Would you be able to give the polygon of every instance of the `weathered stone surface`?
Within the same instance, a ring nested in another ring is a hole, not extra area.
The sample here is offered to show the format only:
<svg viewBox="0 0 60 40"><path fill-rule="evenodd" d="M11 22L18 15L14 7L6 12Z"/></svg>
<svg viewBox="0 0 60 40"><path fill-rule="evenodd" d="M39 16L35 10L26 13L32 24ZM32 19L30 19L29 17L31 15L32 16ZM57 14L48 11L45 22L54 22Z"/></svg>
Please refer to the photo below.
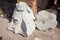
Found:
<svg viewBox="0 0 60 40"><path fill-rule="evenodd" d="M56 32L54 28L53 34L52 32L46 32L35 30L33 34L32 35L28 37L24 37L18 34L14 34L13 32L7 30L6 27L8 23L8 20L4 18L0 18L0 37L2 37L2 40L34 40L36 38L43 40L60 40L60 29L56 29L58 30Z"/></svg>
<svg viewBox="0 0 60 40"><path fill-rule="evenodd" d="M35 23L38 29L41 30L46 30L50 28L55 28L57 26L57 22L56 17L57 19L56 14L52 13L54 12L49 12L45 10L43 10L41 11L37 14L35 15L36 19Z"/></svg>
<svg viewBox="0 0 60 40"><path fill-rule="evenodd" d="M15 8L12 20L9 24L7 28L7 29L12 31L16 33L19 33L26 36L27 35L28 36L32 34L32 33L35 29L35 25L34 21L35 17L34 17L32 9L24 2L20 2L16 4L16 8Z"/></svg>

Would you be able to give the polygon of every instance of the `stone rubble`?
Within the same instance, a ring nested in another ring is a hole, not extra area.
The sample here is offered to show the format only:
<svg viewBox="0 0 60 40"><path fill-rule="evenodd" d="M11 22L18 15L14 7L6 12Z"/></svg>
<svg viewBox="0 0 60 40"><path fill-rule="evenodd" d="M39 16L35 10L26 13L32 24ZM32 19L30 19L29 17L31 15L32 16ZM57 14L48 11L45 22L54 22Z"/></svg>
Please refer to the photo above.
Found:
<svg viewBox="0 0 60 40"><path fill-rule="evenodd" d="M37 27L39 30L46 30L51 28L56 28L57 25L57 20L56 19L57 17L56 17L56 12L54 13L54 12L49 12L50 11L42 10L42 11L38 12L38 14L35 14L35 16L33 15L33 12L32 9L25 2L19 2L19 3L16 3L16 8L14 9L14 13L13 12L12 21L8 25L7 28L9 30L13 31L14 33L19 33L19 34L22 34L23 36L28 36L31 35L34 32L35 28ZM36 21L34 22L34 20ZM35 19L36 19L36 20Z"/></svg>

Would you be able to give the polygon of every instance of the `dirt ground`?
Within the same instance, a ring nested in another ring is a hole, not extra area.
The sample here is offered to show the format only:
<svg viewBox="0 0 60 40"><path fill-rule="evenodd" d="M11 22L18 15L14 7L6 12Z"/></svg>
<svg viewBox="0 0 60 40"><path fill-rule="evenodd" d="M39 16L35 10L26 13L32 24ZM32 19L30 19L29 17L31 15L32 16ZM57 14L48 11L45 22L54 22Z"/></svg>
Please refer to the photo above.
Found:
<svg viewBox="0 0 60 40"><path fill-rule="evenodd" d="M35 30L32 34L33 35L31 35L28 37L24 37L18 34L14 34L12 31L8 31L6 28L7 24L8 24L8 20L4 18L0 18L0 37L2 37L2 40L60 40L60 29L53 29L51 33L51 31L47 31L47 32ZM37 38L39 39L36 39Z"/></svg>

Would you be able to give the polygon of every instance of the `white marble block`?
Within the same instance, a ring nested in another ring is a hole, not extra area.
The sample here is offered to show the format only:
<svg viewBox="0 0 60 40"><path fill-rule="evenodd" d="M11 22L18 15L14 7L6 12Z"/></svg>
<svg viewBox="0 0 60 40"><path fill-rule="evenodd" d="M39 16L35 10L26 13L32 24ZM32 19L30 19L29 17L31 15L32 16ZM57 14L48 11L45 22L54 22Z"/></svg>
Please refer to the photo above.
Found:
<svg viewBox="0 0 60 40"><path fill-rule="evenodd" d="M34 21L35 17L34 17L32 9L24 2L18 2L20 3L16 3L16 8L14 10L13 16L12 20L7 27L7 29L12 31L16 33L19 33L25 36L27 35L27 36L31 35L34 31L35 29L35 25Z"/></svg>
<svg viewBox="0 0 60 40"><path fill-rule="evenodd" d="M43 11L37 12L39 13L35 15L36 18L35 23L38 29L41 30L46 30L50 28L56 28L57 24L57 22L56 18L57 18L56 14L52 13L54 12L49 12L45 10L41 10Z"/></svg>

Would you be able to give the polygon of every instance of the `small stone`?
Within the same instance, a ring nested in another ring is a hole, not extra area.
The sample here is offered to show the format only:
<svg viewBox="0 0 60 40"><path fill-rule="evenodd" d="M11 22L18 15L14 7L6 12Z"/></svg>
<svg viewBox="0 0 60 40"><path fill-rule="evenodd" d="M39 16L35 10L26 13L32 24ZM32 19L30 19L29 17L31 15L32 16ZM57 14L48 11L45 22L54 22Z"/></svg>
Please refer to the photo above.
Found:
<svg viewBox="0 0 60 40"><path fill-rule="evenodd" d="M52 28L56 28L57 24L57 22L56 17L57 19L56 13L55 15L52 11L52 13L45 10L41 10L43 11L37 12L39 13L35 15L36 18L35 23L38 29L41 30L46 30Z"/></svg>
<svg viewBox="0 0 60 40"><path fill-rule="evenodd" d="M42 39L36 38L33 39L36 40L40 40Z"/></svg>
<svg viewBox="0 0 60 40"><path fill-rule="evenodd" d="M2 14L1 17L4 17Z"/></svg>

